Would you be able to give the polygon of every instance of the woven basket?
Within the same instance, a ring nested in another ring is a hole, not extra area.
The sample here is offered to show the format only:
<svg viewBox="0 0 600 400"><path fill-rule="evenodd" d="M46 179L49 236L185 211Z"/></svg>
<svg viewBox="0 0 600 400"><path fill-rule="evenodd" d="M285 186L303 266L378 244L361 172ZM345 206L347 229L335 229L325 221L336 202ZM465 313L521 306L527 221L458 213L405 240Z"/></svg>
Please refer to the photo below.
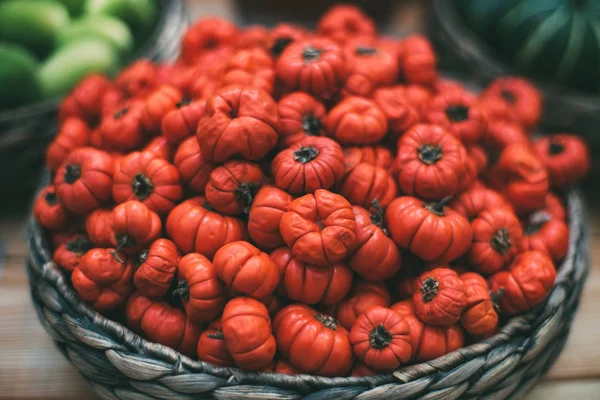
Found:
<svg viewBox="0 0 600 400"><path fill-rule="evenodd" d="M436 360L403 368L393 373L363 378L328 378L305 375L292 376L274 373L257 373L195 361L165 346L148 342L121 325L104 317L78 299L68 280L52 261L51 252L42 229L32 218L28 225L29 258L27 265L32 297L38 317L59 348L103 399L199 399L209 398L239 400L276 399L375 399L494 399L517 398L528 391L553 363L565 344L589 267L587 233L580 194L573 190L567 196L571 231L568 255L558 270L555 287L546 302L527 313L513 318L494 337L458 350Z"/></svg>
<svg viewBox="0 0 600 400"><path fill-rule="evenodd" d="M0 185L13 195L18 197L29 196L35 190L38 174L41 169L45 149L56 133L57 127L57 112L59 100L51 99L46 101L12 110L0 112L0 175ZM178 54L180 38L188 22L188 16L182 1L158 0L160 16L154 29L150 36L142 46L129 59L148 58L156 61L173 59Z"/></svg>

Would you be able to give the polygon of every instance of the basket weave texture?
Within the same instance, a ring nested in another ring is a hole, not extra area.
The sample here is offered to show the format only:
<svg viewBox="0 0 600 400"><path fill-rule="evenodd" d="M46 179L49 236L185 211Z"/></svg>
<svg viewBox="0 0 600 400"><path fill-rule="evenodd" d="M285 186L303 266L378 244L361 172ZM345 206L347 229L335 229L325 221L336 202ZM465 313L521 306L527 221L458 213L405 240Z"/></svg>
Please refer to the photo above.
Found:
<svg viewBox="0 0 600 400"><path fill-rule="evenodd" d="M130 400L161 399L200 399L211 398L232 400L281 399L343 400L356 399L429 399L493 399L518 398L528 391L553 363L565 344L589 268L587 231L580 193L575 190L567 194L571 233L568 255L558 270L555 287L545 302L528 312L510 319L501 332L489 339L458 350L430 362L405 367L392 373L368 377L325 378L316 376L250 372L235 368L222 367L193 360L167 347L146 341L123 326L106 318L78 299L68 280L53 262L50 249L42 228L31 218L28 225L29 258L27 264L32 298L39 319L58 347L102 398Z"/></svg>

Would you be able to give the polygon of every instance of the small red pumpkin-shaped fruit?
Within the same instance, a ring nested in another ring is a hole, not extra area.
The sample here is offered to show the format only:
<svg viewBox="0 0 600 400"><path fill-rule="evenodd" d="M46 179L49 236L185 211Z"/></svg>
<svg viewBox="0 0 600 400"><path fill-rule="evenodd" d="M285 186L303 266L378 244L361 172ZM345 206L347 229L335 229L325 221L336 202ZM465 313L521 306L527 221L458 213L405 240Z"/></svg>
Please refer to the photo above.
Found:
<svg viewBox="0 0 600 400"><path fill-rule="evenodd" d="M350 204L345 198L337 194L324 190L318 190L313 194L308 194L291 202L287 212L282 217L280 223L280 231L285 242L291 249L295 257L301 261L319 266L323 266L339 262L349 254L356 243L356 231L357 227L354 214Z"/></svg>
<svg viewBox="0 0 600 400"><path fill-rule="evenodd" d="M105 249L96 248L89 251L82 256L79 261L79 266L74 269L71 278L73 286L82 300L92 305L92 307L99 311L105 311L114 309L125 302L132 290L132 281L133 270L131 261L125 259L124 255L117 255L122 261L121 263L112 255L115 254L115 249L109 248Z"/></svg>
<svg viewBox="0 0 600 400"><path fill-rule="evenodd" d="M330 99L343 84L346 74L345 62L342 49L334 42L325 38L318 37L295 42L288 45L276 62L276 77L287 90L299 90L321 98Z"/></svg>
<svg viewBox="0 0 600 400"><path fill-rule="evenodd" d="M404 96L409 104L413 106L419 113L421 117L427 112L427 106L433 94L430 89L424 86L417 84L409 84L405 86L400 86L404 91Z"/></svg>
<svg viewBox="0 0 600 400"><path fill-rule="evenodd" d="M188 319L183 311L168 304L167 302L146 297L138 293L134 293L129 299L126 305L125 313L128 327L134 331L146 337L151 341L167 346L190 357L196 358L196 348L201 331L201 327Z"/></svg>
<svg viewBox="0 0 600 400"><path fill-rule="evenodd" d="M399 187L400 191L410 195L415 195L422 198L438 200L447 196L453 196L471 183L473 179L466 165L471 162L463 145L443 128L433 125L418 124L405 133L398 142L396 166Z"/></svg>
<svg viewBox="0 0 600 400"><path fill-rule="evenodd" d="M454 324L458 321L465 306L466 297L464 284L460 279L455 271L447 268L437 268L421 275L415 285L415 292L412 297L414 305L415 313L424 323L436 326L445 326Z"/></svg>
<svg viewBox="0 0 600 400"><path fill-rule="evenodd" d="M191 86L191 98L196 101L200 100L207 101L222 87L221 82L225 68L227 62L233 53L233 49L223 49L222 51L211 53L202 58L206 58L197 64Z"/></svg>
<svg viewBox="0 0 600 400"><path fill-rule="evenodd" d="M196 253L189 253L181 258L177 265L177 273L178 285L172 294L180 296L187 316L192 322L201 323L211 321L223 311L227 298L223 283L218 279L215 266L207 258L200 254Z"/></svg>
<svg viewBox="0 0 600 400"><path fill-rule="evenodd" d="M415 286L418 276L402 276L399 280L397 285L399 298L404 300L405 299L411 299L414 294L415 290Z"/></svg>
<svg viewBox="0 0 600 400"><path fill-rule="evenodd" d="M182 100L175 104L175 108L171 110L162 118L161 127L161 131L164 137L170 142L175 144L179 144L190 137L195 136L199 122L205 116L206 110L206 101L202 100L198 100L192 101L187 98L183 98Z"/></svg>
<svg viewBox="0 0 600 400"><path fill-rule="evenodd" d="M236 46L239 36L239 32L236 26L230 22L226 20L218 18L207 18L197 22L188 29L182 39L181 46L181 57L184 62L191 65L198 61L199 58L207 54L219 51L224 48L232 48Z"/></svg>
<svg viewBox="0 0 600 400"><path fill-rule="evenodd" d="M413 351L413 355L412 359L416 362L424 362L438 358L450 352L463 347L464 341L464 334L459 324L455 324L441 327L429 325L422 322L414 313L414 306L412 300L405 300L392 305L390 308L403 316L410 326L411 343Z"/></svg>
<svg viewBox="0 0 600 400"><path fill-rule="evenodd" d="M408 362L412 355L412 349L409 324L402 315L388 308L374 306L358 317L351 330L349 338L355 355L368 367L374 370L382 372L389 372Z"/></svg>
<svg viewBox="0 0 600 400"><path fill-rule="evenodd" d="M344 156L341 148L337 142L328 138L320 137L309 137L282 151L273 159L272 170L276 186L292 194L312 193L319 189L329 189L339 182L342 176L344 167Z"/></svg>
<svg viewBox="0 0 600 400"><path fill-rule="evenodd" d="M344 177L358 165L362 163L366 163L378 167L382 168L389 172L393 171L394 165L394 159L390 150L383 146L358 146L354 147L346 147L343 149L344 159Z"/></svg>
<svg viewBox="0 0 600 400"><path fill-rule="evenodd" d="M246 239L247 231L243 221L234 217L224 216L218 213L200 196L187 200L175 207L168 216L166 224L166 231L169 238L174 241L183 254L194 252L200 253L211 260L217 251L225 244L232 242Z"/></svg>
<svg viewBox="0 0 600 400"><path fill-rule="evenodd" d="M392 140L396 140L407 130L418 123L421 119L418 108L410 102L407 96L407 92L404 86L396 85L398 86L383 87L376 90L373 94L373 100L379 107L383 113L388 123L389 135Z"/></svg>
<svg viewBox="0 0 600 400"><path fill-rule="evenodd" d="M181 187L179 170L173 165L152 153L144 152L133 152L123 158L117 166L114 175L114 183L112 191L115 202L120 203L131 200L138 200L155 212L161 215L165 215L169 213L183 195L183 191Z"/></svg>
<svg viewBox="0 0 600 400"><path fill-rule="evenodd" d="M480 95L479 98L480 105L484 112L488 123L497 122L507 122L521 127L521 129L526 129L521 123L511 106L507 103L505 99L492 96L484 96Z"/></svg>
<svg viewBox="0 0 600 400"><path fill-rule="evenodd" d="M214 165L205 160L197 140L195 137L190 137L181 143L174 157L174 164L180 172L181 180L189 189L195 193L204 193L206 185L209 182L211 173L214 169Z"/></svg>
<svg viewBox="0 0 600 400"><path fill-rule="evenodd" d="M260 299L259 299L267 308L270 315L273 316L284 306L284 302L282 298L275 294L273 293L269 295Z"/></svg>
<svg viewBox="0 0 600 400"><path fill-rule="evenodd" d="M526 144L514 144L505 148L493 169L490 179L493 187L501 191L502 193L514 207L517 214L527 214L543 207L549 187L548 175L544 166L540 160L530 149Z"/></svg>
<svg viewBox="0 0 600 400"><path fill-rule="evenodd" d="M197 346L197 356L198 360L207 362L218 365L229 367L235 366L235 363L226 345L222 329L221 319L217 319L210 323L210 325L200 335Z"/></svg>
<svg viewBox="0 0 600 400"><path fill-rule="evenodd" d="M395 52L387 45L372 38L364 37L349 40L343 47L346 64L347 74L347 78L341 93L345 95L369 96L376 88L393 84L396 80L398 75L398 64Z"/></svg>
<svg viewBox="0 0 600 400"><path fill-rule="evenodd" d="M271 320L267 309L260 301L246 297L238 297L231 300L226 304L221 320L223 333L227 348L235 362L239 367L249 370L258 370L270 364L274 358L277 345L272 332Z"/></svg>
<svg viewBox="0 0 600 400"><path fill-rule="evenodd" d="M353 204L368 208L375 200L379 203L380 207L385 208L393 199L397 197L397 186L394 177L385 169L366 163L361 163L351 170L342 181L338 192Z"/></svg>
<svg viewBox="0 0 600 400"><path fill-rule="evenodd" d="M114 165L114 160L108 153L89 147L82 147L71 152L61 167L57 171L54 183L59 201L68 210L78 215L85 215L112 199L112 192Z"/></svg>
<svg viewBox="0 0 600 400"><path fill-rule="evenodd" d="M162 230L162 225L160 217L148 207L139 201L131 200L114 207L112 214L111 227L113 232L112 241L112 245L117 247L117 252L123 251L129 255L142 250L160 237Z"/></svg>
<svg viewBox="0 0 600 400"><path fill-rule="evenodd" d="M342 326L348 330L352 328L357 318L370 308L374 306L388 307L391 301L389 291L384 283L380 283L361 281L356 281L348 296L334 306L333 313L336 319Z"/></svg>
<svg viewBox="0 0 600 400"><path fill-rule="evenodd" d="M480 176L487 168L489 163L489 159L488 155L486 151L482 146L476 145L470 145L466 147L466 151L468 156L472 162L475 168L477 176Z"/></svg>
<svg viewBox="0 0 600 400"><path fill-rule="evenodd" d="M424 119L429 123L439 125L446 129L454 136L464 143L473 143L480 139L485 130L486 122L482 109L479 107L477 97L469 92L462 90L455 90L453 91L445 91L433 97L430 101L427 112L425 114Z"/></svg>
<svg viewBox="0 0 600 400"><path fill-rule="evenodd" d="M547 254L542 252L533 250L534 251L527 251L518 255L509 267L507 271L501 271L493 275L488 282L491 292L495 293L501 290L498 302L501 313L508 315L514 315L526 311L539 304L544 300L553 288L556 275L556 271L551 259Z"/></svg>
<svg viewBox="0 0 600 400"><path fill-rule="evenodd" d="M272 249L281 246L285 244L281 235L279 225L283 214L288 211L289 205L293 199L291 195L284 191L274 186L263 186L256 194L252 203L248 217L248 229L249 235L253 243L258 247L264 250Z"/></svg>
<svg viewBox="0 0 600 400"><path fill-rule="evenodd" d="M485 335L494 331L498 326L498 315L486 281L481 275L471 272L467 272L460 275L460 279L464 282L466 296L465 307L460 318L460 322L465 331L472 335Z"/></svg>
<svg viewBox="0 0 600 400"><path fill-rule="evenodd" d="M301 372L322 376L344 376L352 369L353 354L348 332L330 316L319 312L303 304L293 304L282 309L275 317L273 321L273 330L276 336L279 353Z"/></svg>
<svg viewBox="0 0 600 400"><path fill-rule="evenodd" d="M449 79L439 78L435 83L433 89L434 93L437 94L446 91L465 90L465 88L461 82L453 79Z"/></svg>
<svg viewBox="0 0 600 400"><path fill-rule="evenodd" d="M72 151L78 148L84 147L89 145L91 132L87 123L81 119L76 117L69 117L62 122L59 130L56 136L49 146L46 152L46 166L53 172L57 171Z"/></svg>
<svg viewBox="0 0 600 400"><path fill-rule="evenodd" d="M534 144L534 149L536 153L540 158L547 170L551 186L557 189L563 189L579 181L583 178L590 168L590 158L588 149L584 140L576 135L568 134L555 134L550 136L545 136L537 140Z"/></svg>
<svg viewBox="0 0 600 400"><path fill-rule="evenodd" d="M152 297L161 297L168 293L175 276L180 255L175 243L167 239L161 238L152 243L149 248L141 251L137 256L135 267L134 282L137 292L145 296Z"/></svg>
<svg viewBox="0 0 600 400"><path fill-rule="evenodd" d="M308 304L315 304L319 303L327 305L335 304L342 300L351 288L352 282L352 273L348 267L342 263L338 263L326 266L316 266L303 263L294 257L290 249L286 247L282 247L273 251L270 256L280 272L281 280L279 291L281 294L294 301L299 301Z"/></svg>
<svg viewBox="0 0 600 400"><path fill-rule="evenodd" d="M69 213L59 201L56 192L54 185L50 184L43 188L36 198L33 211L35 219L39 224L48 229L55 231L60 230L66 226L69 220Z"/></svg>
<svg viewBox="0 0 600 400"><path fill-rule="evenodd" d="M91 125L95 125L101 117L101 100L105 92L111 88L112 84L107 77L99 74L92 74L80 82L76 87L61 103L59 109L59 121L64 122L67 118L76 117L81 119Z"/></svg>
<svg viewBox="0 0 600 400"><path fill-rule="evenodd" d="M518 218L511 212L505 209L496 209L492 211L483 211L472 221L471 225L473 232L473 241L468 254L468 258L469 262L477 272L484 274L491 274L496 272L510 263L518 253L519 245L523 237L523 232Z"/></svg>
<svg viewBox="0 0 600 400"><path fill-rule="evenodd" d="M352 369L350 373L351 378L352 377L360 377L373 376L378 374L379 373L369 368L363 363L357 362Z"/></svg>
<svg viewBox="0 0 600 400"><path fill-rule="evenodd" d="M349 259L349 267L364 279L370 281L382 281L392 277L401 267L402 259L399 250L393 240L388 237L386 228L384 226L384 214L381 206L375 199L370 208L370 212L363 208L355 206L352 207L355 217L357 226L356 233L356 243L352 254Z"/></svg>
<svg viewBox="0 0 600 400"><path fill-rule="evenodd" d="M120 104L116 111L104 117L98 131L102 146L117 151L126 152L141 147L145 138L141 124L141 117L144 106L143 100L133 98Z"/></svg>
<svg viewBox="0 0 600 400"><path fill-rule="evenodd" d="M262 252L250 243L243 241L237 241L225 245L218 250L213 259L216 274L225 284L229 292L234 295L245 295L259 299L269 295L274 292L279 283L280 277L279 270L268 254Z"/></svg>
<svg viewBox="0 0 600 400"><path fill-rule="evenodd" d="M511 208L504 197L494 190L483 187L477 187L473 186L459 195L450 205L451 208L466 218L471 221L479 216L479 214L485 211L491 212L497 209L506 209L510 210Z"/></svg>
<svg viewBox="0 0 600 400"><path fill-rule="evenodd" d="M165 160L171 162L174 156L176 147L163 136L157 136L150 141L143 149L142 152L147 152L153 154L157 157Z"/></svg>
<svg viewBox="0 0 600 400"><path fill-rule="evenodd" d="M233 85L220 90L208 101L205 119L201 120L197 130L197 139L205 159L219 163L223 162L235 156L239 156L249 160L260 160L274 148L278 140L278 121L277 106L274 100L265 92L259 89Z"/></svg>
<svg viewBox="0 0 600 400"><path fill-rule="evenodd" d="M236 52L229 60L225 66L221 83L223 87L230 85L239 85L247 87L252 87L263 90L272 95L275 81L275 75L273 62L269 54L264 50L257 47L252 49L243 49Z"/></svg>
<svg viewBox="0 0 600 400"><path fill-rule="evenodd" d="M502 77L495 80L488 86L482 95L482 99L493 98L503 101L509 108L519 121L525 128L530 129L536 126L540 119L542 111L542 95L530 82L525 79L516 77Z"/></svg>
<svg viewBox="0 0 600 400"><path fill-rule="evenodd" d="M325 135L324 121L327 114L325 106L310 95L302 92L293 92L280 99L278 103L280 147L285 148L292 146L303 140L309 136L321 136Z"/></svg>
<svg viewBox="0 0 600 400"><path fill-rule="evenodd" d="M166 62L157 64L156 68L157 82L159 86L168 85L176 88L181 91L184 96L190 95L192 81L194 74L194 67L185 64L179 60L174 63Z"/></svg>
<svg viewBox="0 0 600 400"><path fill-rule="evenodd" d="M96 209L87 216L85 220L85 230L90 241L97 247L110 247L112 244L113 231L111 226L112 220L112 209Z"/></svg>
<svg viewBox="0 0 600 400"><path fill-rule="evenodd" d="M376 103L369 99L355 96L350 96L343 100L330 110L325 121L325 124L328 135L340 143L347 145L366 145L379 143L384 137L388 130L387 120L383 112Z"/></svg>
<svg viewBox="0 0 600 400"><path fill-rule="evenodd" d="M526 222L525 233L519 245L521 252L532 250L536 250L547 253L555 263L560 261L567 255L569 244L569 228L565 221L554 217L544 210L540 210L530 215Z"/></svg>
<svg viewBox="0 0 600 400"><path fill-rule="evenodd" d="M78 267L82 256L92 248L92 244L85 235L78 234L73 236L63 243L56 250L53 255L54 262L65 271L71 272Z"/></svg>
<svg viewBox="0 0 600 400"><path fill-rule="evenodd" d="M307 32L302 26L288 23L279 23L268 32L266 47L272 57L276 60L290 44L303 39L307 36Z"/></svg>
<svg viewBox="0 0 600 400"><path fill-rule="evenodd" d="M361 11L361 9L352 5L335 5L326 11L322 16L317 25L317 33L343 45L347 41L353 38L360 37L374 37L376 33L374 21Z"/></svg>
<svg viewBox="0 0 600 400"><path fill-rule="evenodd" d="M281 373L289 375L295 375L301 373L293 367L290 363L284 360L278 360L274 368L274 372Z"/></svg>
<svg viewBox="0 0 600 400"><path fill-rule="evenodd" d="M561 220L566 221L566 213L565 208L560 198L549 191L546 197L544 206L542 210L544 211L554 219L558 219Z"/></svg>
<svg viewBox="0 0 600 400"><path fill-rule="evenodd" d="M145 97L158 87L158 81L156 71L156 65L151 61L147 59L140 59L122 70L117 77L115 82L117 87L122 90L127 98L137 97L141 98Z"/></svg>
<svg viewBox="0 0 600 400"><path fill-rule="evenodd" d="M227 215L233 215L248 214L256 193L262 185L264 181L264 176L260 168L256 163L240 160L231 160L213 170L205 189L205 194L207 202L217 211Z"/></svg>
<svg viewBox="0 0 600 400"><path fill-rule="evenodd" d="M244 49L260 48L264 49L267 48L268 31L265 27L261 25L256 24L254 25L250 25L243 29L238 36L237 44L237 48Z"/></svg>
<svg viewBox="0 0 600 400"><path fill-rule="evenodd" d="M62 245L63 243L76 234L80 234L85 233L85 230L83 229L81 220L77 219L78 220L71 220L65 227L58 231L50 232L50 239L49 241L53 249L56 249Z"/></svg>
<svg viewBox="0 0 600 400"><path fill-rule="evenodd" d="M141 113L140 120L142 127L146 133L154 135L160 132L163 117L171 111L176 109L178 104L183 100L183 95L176 87L165 85L160 87L150 94L146 99Z"/></svg>
<svg viewBox="0 0 600 400"><path fill-rule="evenodd" d="M436 66L437 60L432 44L425 36L415 34L403 38L400 43L400 52L399 67L401 74L408 83L424 85L433 85L436 81L438 77Z"/></svg>
<svg viewBox="0 0 600 400"><path fill-rule="evenodd" d="M120 105L128 98L123 91L119 88L115 86L110 86L104 93L101 99L101 113L100 117L103 118L114 113L118 110Z"/></svg>
<svg viewBox="0 0 600 400"><path fill-rule="evenodd" d="M409 250L417 256L426 261L449 262L465 254L471 244L472 236L472 230L468 221L460 214L445 205L451 200L447 198L438 202L427 203L413 197L406 196L395 199L387 208L385 214L385 220L389 235L399 247Z"/></svg>
<svg viewBox="0 0 600 400"><path fill-rule="evenodd" d="M516 123L503 120L492 120L494 121L489 121L484 132L481 139L481 143L488 153L493 163L497 160L501 152L509 145L517 143L525 144L529 144L528 140L529 140L522 126Z"/></svg>

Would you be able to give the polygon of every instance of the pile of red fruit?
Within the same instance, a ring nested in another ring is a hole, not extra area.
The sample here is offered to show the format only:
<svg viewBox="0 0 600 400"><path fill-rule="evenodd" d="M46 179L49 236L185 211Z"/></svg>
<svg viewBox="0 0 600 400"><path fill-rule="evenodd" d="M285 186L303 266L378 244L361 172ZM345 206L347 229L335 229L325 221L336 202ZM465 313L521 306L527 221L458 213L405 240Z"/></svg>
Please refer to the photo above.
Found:
<svg viewBox="0 0 600 400"><path fill-rule="evenodd" d="M37 221L49 230L56 264L65 271L82 300L146 338L211 363L254 370L334 376L366 375L393 370L404 364L430 360L497 332L501 318L529 310L544 300L554 285L557 264L566 256L570 234L561 197L567 187L582 178L590 166L586 145L576 136L563 134L531 139L542 109L542 96L527 80L511 77L496 80L479 95L437 75L435 54L427 38L415 35L400 39L376 36L375 23L353 6L336 6L321 18L314 33L295 25L237 27L224 20L208 19L194 24L183 37L181 56L173 65L137 61L112 81L99 75L87 78L64 100L60 109L61 129L46 155L53 180L37 198L34 211Z"/></svg>

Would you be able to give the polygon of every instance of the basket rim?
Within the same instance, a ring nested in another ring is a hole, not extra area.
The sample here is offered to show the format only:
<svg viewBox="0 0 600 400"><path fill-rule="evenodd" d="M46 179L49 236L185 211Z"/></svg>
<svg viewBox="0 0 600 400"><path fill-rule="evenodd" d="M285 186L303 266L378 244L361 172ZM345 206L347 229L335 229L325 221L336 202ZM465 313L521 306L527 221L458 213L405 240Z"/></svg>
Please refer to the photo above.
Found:
<svg viewBox="0 0 600 400"><path fill-rule="evenodd" d="M174 18L180 16L187 18L185 5L183 1L158 0L157 14L159 16L151 33L141 45L122 62L124 66L138 59L147 58L151 58L156 51L156 47L164 44L159 40L164 33L168 34L175 29L173 23ZM57 109L63 97L42 100L34 103L21 106L17 108L0 111L0 123L10 122L17 119L53 112Z"/></svg>
<svg viewBox="0 0 600 400"><path fill-rule="evenodd" d="M490 45L483 40L464 23L456 11L456 3L444 0L433 0L431 12L435 20L442 32L434 33L434 36L442 37L454 46L461 58L483 64L487 68L477 68L478 74L489 81L501 76L524 76L513 67L499 59ZM589 112L600 110L600 94L596 95L558 84L532 76L526 76L540 88L546 97L558 98L574 107L578 107Z"/></svg>
<svg viewBox="0 0 600 400"><path fill-rule="evenodd" d="M533 332L546 321L553 317L553 312L548 312L545 308L552 293L565 284L569 282L575 267L575 257L589 229L587 221L582 210L582 197L580 191L575 189L566 194L568 209L570 234L568 254L558 268L554 287L544 302L525 313L510 318L504 327L494 336L459 349L431 361L405 366L393 372L365 377L325 377L306 374L290 375L273 372L253 372L234 367L224 367L192 359L166 346L148 341L130 330L127 326L107 318L79 299L65 277L52 259L52 255L42 229L31 215L27 229L29 248L29 257L28 268L37 268L44 279L53 286L73 310L88 320L114 341L128 349L133 350L133 354L157 359L162 362L168 362L188 369L225 377L235 376L238 380L246 383L259 382L262 377L268 378L269 385L283 387L310 387L314 389L324 389L342 386L378 386L390 383L406 383L426 377L439 371L452 369L476 357L487 354L494 349L526 334ZM31 250L38 250L43 262L43 266L37 266ZM583 278L577 284L583 285L589 268L589 260L583 264ZM589 250L585 247L586 257ZM47 172L44 181L49 178Z"/></svg>

